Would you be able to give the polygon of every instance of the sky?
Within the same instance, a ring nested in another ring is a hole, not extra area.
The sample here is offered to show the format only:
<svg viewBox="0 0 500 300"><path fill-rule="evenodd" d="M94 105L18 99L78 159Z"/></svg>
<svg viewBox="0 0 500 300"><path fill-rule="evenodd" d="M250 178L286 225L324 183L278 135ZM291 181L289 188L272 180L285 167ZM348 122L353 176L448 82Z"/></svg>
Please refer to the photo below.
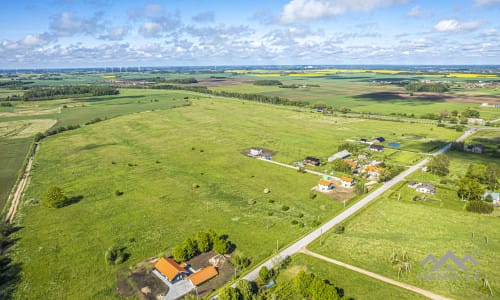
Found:
<svg viewBox="0 0 500 300"><path fill-rule="evenodd" d="M152 66L278 65L328 65L385 64L408 65L428 64L447 65L474 64L500 65L500 0L431 0L235 0L231 1L211 0L156 1L128 0L18 0L3 1L0 16L0 69Z"/></svg>

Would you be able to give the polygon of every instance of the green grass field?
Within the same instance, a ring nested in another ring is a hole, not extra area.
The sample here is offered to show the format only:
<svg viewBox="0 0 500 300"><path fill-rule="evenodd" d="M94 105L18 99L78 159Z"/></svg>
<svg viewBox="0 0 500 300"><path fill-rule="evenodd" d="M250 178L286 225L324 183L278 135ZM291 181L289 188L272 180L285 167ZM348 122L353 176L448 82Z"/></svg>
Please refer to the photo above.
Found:
<svg viewBox="0 0 500 300"><path fill-rule="evenodd" d="M391 264L389 260L393 250L400 254L404 250L408 251L412 269L410 274L404 276L401 281L456 299L490 299L487 293L481 289L481 278L488 278L496 295L500 290L500 286L491 278L497 278L500 274L496 266L497 254L500 249L500 240L496 234L500 221L498 217L498 210L491 215L477 215L463 210L464 204L458 197L452 183L440 185L438 177L418 171L408 180L427 181L437 185L438 191L436 195L426 197L432 201L412 201L413 195L422 195L406 187L404 183L395 187L360 213L345 223L346 231L341 235L329 233L324 237L322 246L317 242L310 246L312 250L322 254L397 280L397 271ZM418 275L426 271L420 264L428 254L433 253L438 259L451 249L460 259L469 252L480 264L476 267L467 265L480 273L477 280L467 280L462 277L457 281L423 279ZM473 162L499 161L479 155L457 152L449 152L452 181L465 173L468 165ZM476 237L472 241L472 231Z"/></svg>
<svg viewBox="0 0 500 300"><path fill-rule="evenodd" d="M393 286L372 278L344 268L303 254L299 254L292 257L292 261L288 268L279 275L278 280L290 280L301 270L308 272L313 273L343 289L346 300L351 298L356 300L373 299L427 299L427 298L415 293Z"/></svg>
<svg viewBox="0 0 500 300"><path fill-rule="evenodd" d="M308 190L317 183L318 177L245 157L240 152L247 147L260 146L277 151L276 160L287 162L302 159L308 155L330 155L347 138L364 131L368 135L390 135L398 125L398 131L417 136L426 134L426 139L415 139L414 146L423 150L430 148L426 141L434 139L450 140L456 136L456 132L436 127L432 130L417 124L387 122L325 117L315 114L294 112L274 106L211 98L194 101L192 106L120 117L50 137L43 141L35 163L31 182L19 214L19 224L24 228L15 234L20 238L12 255L16 262L22 263L24 275L14 298L79 298L114 297L116 267L105 265L104 252L111 245L116 243L127 247L132 256L126 265L133 265L148 257L169 252L171 247L200 229L209 227L228 235L243 253L252 257L255 263L270 255L275 247L276 239L283 246L309 231L313 220L325 221L342 209L342 205L322 195L311 201ZM52 185L61 186L69 197L82 196L79 202L58 210L31 204L30 199L38 199L47 187ZM306 225L302 230L290 222L300 213L304 213L302 220ZM256 205L247 205L249 198L258 200ZM263 194L263 188L271 188L271 194ZM124 196L115 196L116 189L124 192ZM201 185L199 189L192 189L193 182ZM284 205L291 207L287 212L280 209Z"/></svg>
<svg viewBox="0 0 500 300"><path fill-rule="evenodd" d="M0 169L0 212L3 212L5 202L6 202L10 192L21 171L22 173L21 167L30 147L32 140L31 138L19 138L15 139L0 139L0 154L2 167Z"/></svg>

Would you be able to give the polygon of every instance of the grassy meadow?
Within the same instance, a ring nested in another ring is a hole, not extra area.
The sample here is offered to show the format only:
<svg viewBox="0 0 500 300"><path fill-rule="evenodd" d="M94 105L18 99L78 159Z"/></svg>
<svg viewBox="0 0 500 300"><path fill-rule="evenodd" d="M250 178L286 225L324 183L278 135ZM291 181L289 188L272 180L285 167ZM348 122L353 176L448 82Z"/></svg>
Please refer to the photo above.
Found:
<svg viewBox="0 0 500 300"><path fill-rule="evenodd" d="M286 270L280 273L278 278L278 282L282 280L291 280L301 270L315 274L321 278L329 281L339 287L342 288L346 299L354 299L358 300L373 299L408 299L414 300L427 298L420 295L395 286L390 285L375 279L339 266L302 254L298 254L293 256L290 264Z"/></svg>
<svg viewBox="0 0 500 300"><path fill-rule="evenodd" d="M309 191L317 182L318 177L245 157L240 151L250 147L260 146L277 151L275 160L292 162L310 155L327 156L336 151L336 146L360 132L375 136L395 134L394 127L410 136L426 135L425 139L413 140L415 147L425 151L431 140L452 140L457 132L434 126L433 130L422 125L323 116L318 114L298 113L279 107L248 102L211 99L193 100L193 105L174 109L127 115L49 137L42 142L35 162L31 180L18 217L22 229L15 234L20 238L11 257L23 265L23 276L14 298L114 298L117 267L106 265L103 252L113 244L124 246L131 255L125 266L132 266L148 257L170 252L171 247L202 228L212 228L221 233L226 233L244 255L252 256L254 264L273 253L277 239L282 247L309 231L313 220L325 221L344 208L324 195L310 200ZM36 203L44 191L51 185L61 186L68 197L77 199L76 203L60 209L49 209ZM293 219L305 223L304 229L292 224ZM256 199L256 205L248 205L248 199ZM263 194L264 187L271 189L271 194ZM115 194L116 190L123 192L122 197Z"/></svg>
<svg viewBox="0 0 500 300"><path fill-rule="evenodd" d="M491 215L480 215L467 212L463 209L464 205L456 194L455 183L458 178L464 175L469 164L473 162L498 162L498 160L475 154L449 151L451 179L445 184L441 184L438 176L418 171L410 176L407 180L428 181L437 186L437 195L427 196L427 201L413 201L413 195L422 195L407 187L403 182L386 193L378 200L345 223L346 230L344 234L335 234L331 232L324 236L322 246L317 242L311 245L310 250L397 280L397 269L392 266L389 259L394 251L399 255L407 251L411 264L411 273L403 275L400 280L442 295L458 299L492 299L482 287L482 278L488 278L495 295L500 292L500 287L494 279L500 276L497 266L497 255L500 249L500 240L497 232L500 222L498 209ZM449 249L461 258L470 253L478 262L479 266L466 265L479 273L477 279L466 280L463 276L456 280L428 280L418 276L427 270L419 264L430 252L440 259ZM471 236L474 231L474 240Z"/></svg>

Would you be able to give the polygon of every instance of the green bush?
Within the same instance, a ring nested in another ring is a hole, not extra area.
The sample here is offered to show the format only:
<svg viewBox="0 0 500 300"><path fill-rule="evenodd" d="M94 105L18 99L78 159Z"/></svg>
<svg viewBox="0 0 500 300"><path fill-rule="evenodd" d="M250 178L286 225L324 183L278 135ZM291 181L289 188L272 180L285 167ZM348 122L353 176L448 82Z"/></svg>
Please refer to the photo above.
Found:
<svg viewBox="0 0 500 300"><path fill-rule="evenodd" d="M42 199L42 203L48 207L51 208L59 208L65 206L67 198L65 196L61 188L53 186L49 188L43 196Z"/></svg>
<svg viewBox="0 0 500 300"><path fill-rule="evenodd" d="M280 208L284 211L287 211L291 208L289 206L285 205L284 205Z"/></svg>
<svg viewBox="0 0 500 300"><path fill-rule="evenodd" d="M120 248L120 247L115 246L111 246L105 253L105 259L108 264L119 264L125 261L128 255L125 252L125 247Z"/></svg>
<svg viewBox="0 0 500 300"><path fill-rule="evenodd" d="M340 234L344 233L345 229L345 227L340 225L335 228L335 232L336 234Z"/></svg>
<svg viewBox="0 0 500 300"><path fill-rule="evenodd" d="M485 214L489 214L493 212L494 208L491 204L478 200L474 200L468 202L465 207L467 211L472 212Z"/></svg>

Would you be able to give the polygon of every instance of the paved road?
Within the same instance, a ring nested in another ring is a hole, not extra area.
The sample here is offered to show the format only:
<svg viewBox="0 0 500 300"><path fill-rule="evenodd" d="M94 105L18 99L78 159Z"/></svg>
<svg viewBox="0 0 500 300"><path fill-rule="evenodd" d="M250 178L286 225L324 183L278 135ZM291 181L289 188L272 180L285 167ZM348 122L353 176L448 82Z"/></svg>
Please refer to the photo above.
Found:
<svg viewBox="0 0 500 300"><path fill-rule="evenodd" d="M302 249L301 252L305 254L322 260L351 270L365 275L373 278L399 287L422 295L427 297L431 299L440 300L448 300L450 299L442 296L420 288L407 284L397 281L363 269L341 262L322 255L318 254L306 249Z"/></svg>
<svg viewBox="0 0 500 300"><path fill-rule="evenodd" d="M344 211L299 240L258 266L242 278L246 280L252 281L257 279L259 270L264 266L271 269L275 263L298 252L312 242L321 237L321 235L359 211L379 196L404 179L408 175L421 168L430 160L426 158L404 171L389 181L384 183L380 188L371 193L361 200L345 210ZM471 128L455 141L462 141L475 132L476 128ZM438 155L447 151L452 145L448 144L432 155Z"/></svg>

